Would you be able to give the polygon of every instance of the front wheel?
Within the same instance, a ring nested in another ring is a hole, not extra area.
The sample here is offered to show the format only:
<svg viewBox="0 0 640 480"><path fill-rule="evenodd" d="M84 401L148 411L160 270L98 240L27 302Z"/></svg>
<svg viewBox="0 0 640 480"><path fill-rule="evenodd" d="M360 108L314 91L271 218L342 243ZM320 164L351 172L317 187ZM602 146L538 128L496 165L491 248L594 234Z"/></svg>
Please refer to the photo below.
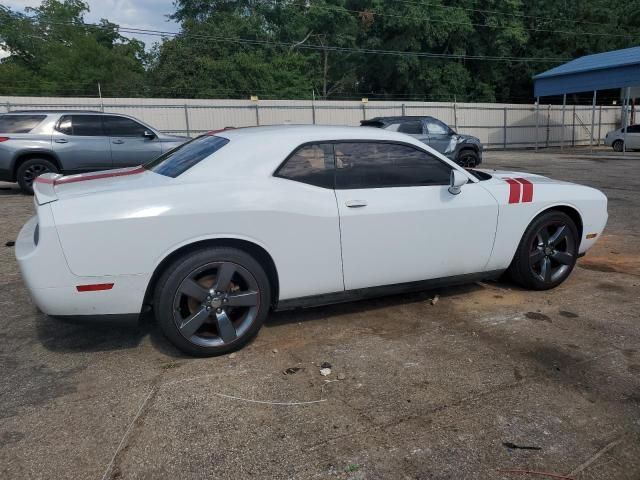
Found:
<svg viewBox="0 0 640 480"><path fill-rule="evenodd" d="M522 238L508 271L515 282L526 288L537 290L544 290L554 288L566 280L576 264L579 240L578 232L575 224L571 218L563 212L555 211L550 211L539 216L530 224Z"/></svg>
<svg viewBox="0 0 640 480"><path fill-rule="evenodd" d="M237 349L245 344L257 333L268 314L270 303L270 286L268 278L261 264L244 251L231 248L208 248L193 252L176 260L159 279L154 296L154 309L156 318L164 334L177 347L185 353L198 356L214 356Z"/></svg>
<svg viewBox="0 0 640 480"><path fill-rule="evenodd" d="M616 140L613 144L612 146L614 151L618 152L622 152L623 150L624 144L622 140Z"/></svg>
<svg viewBox="0 0 640 480"><path fill-rule="evenodd" d="M469 150L463 150L459 155L457 163L464 168L473 168L477 166L479 158L476 152Z"/></svg>

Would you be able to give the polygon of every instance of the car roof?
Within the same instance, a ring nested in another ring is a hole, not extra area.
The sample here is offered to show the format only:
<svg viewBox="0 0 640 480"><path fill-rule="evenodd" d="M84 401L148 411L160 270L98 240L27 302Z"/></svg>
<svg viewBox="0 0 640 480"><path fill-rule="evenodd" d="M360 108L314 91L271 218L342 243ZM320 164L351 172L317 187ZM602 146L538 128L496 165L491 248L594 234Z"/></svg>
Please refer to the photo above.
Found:
<svg viewBox="0 0 640 480"><path fill-rule="evenodd" d="M379 140L400 141L413 143L412 139L405 134L379 129L372 129L350 126L295 125L274 125L270 126L250 127L224 130L215 134L233 141L249 138L265 137L271 142L278 139L284 142L300 144L313 141L350 140Z"/></svg>
<svg viewBox="0 0 640 480"><path fill-rule="evenodd" d="M368 119L361 121L361 123L378 122L385 122L385 123L393 121L395 122L400 121L411 121L427 119L435 119L435 117L423 115L409 116L392 116L376 117Z"/></svg>
<svg viewBox="0 0 640 480"><path fill-rule="evenodd" d="M37 109L33 110L15 110L8 112L2 113L2 115L21 114L32 114L36 113L41 114L46 114L69 113L79 113L98 114L102 114L106 112L91 110L76 110L62 109L58 110L54 109Z"/></svg>

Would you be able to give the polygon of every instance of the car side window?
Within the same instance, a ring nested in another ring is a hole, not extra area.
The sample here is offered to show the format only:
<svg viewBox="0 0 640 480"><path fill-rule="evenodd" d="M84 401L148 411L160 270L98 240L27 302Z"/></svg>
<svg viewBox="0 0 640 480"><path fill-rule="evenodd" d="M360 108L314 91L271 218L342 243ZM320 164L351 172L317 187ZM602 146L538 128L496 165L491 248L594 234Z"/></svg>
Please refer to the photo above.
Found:
<svg viewBox="0 0 640 480"><path fill-rule="evenodd" d="M449 135L449 128L443 123L434 119L430 120L427 120L427 127L429 134L438 135Z"/></svg>
<svg viewBox="0 0 640 480"><path fill-rule="evenodd" d="M377 142L356 142L352 143L338 143L334 144L336 168L336 189L351 189L443 185L449 185L451 167L427 152L408 145Z"/></svg>
<svg viewBox="0 0 640 480"><path fill-rule="evenodd" d="M133 120L125 117L113 116L105 116L104 119L107 134L113 137L142 137L148 128Z"/></svg>
<svg viewBox="0 0 640 480"><path fill-rule="evenodd" d="M283 165L276 171L275 176L320 187L329 188L333 188L334 184L334 166L333 145L329 144L308 144L300 147L290 155Z"/></svg>
<svg viewBox="0 0 640 480"><path fill-rule="evenodd" d="M402 133L409 134L423 134L422 125L422 121L409 121L400 124L397 131Z"/></svg>
<svg viewBox="0 0 640 480"><path fill-rule="evenodd" d="M58 131L67 135L80 136L103 136L105 135L102 122L102 117L99 115L63 115L60 119L56 128Z"/></svg>
<svg viewBox="0 0 640 480"><path fill-rule="evenodd" d="M640 125L633 125L627 127L627 133L640 133Z"/></svg>

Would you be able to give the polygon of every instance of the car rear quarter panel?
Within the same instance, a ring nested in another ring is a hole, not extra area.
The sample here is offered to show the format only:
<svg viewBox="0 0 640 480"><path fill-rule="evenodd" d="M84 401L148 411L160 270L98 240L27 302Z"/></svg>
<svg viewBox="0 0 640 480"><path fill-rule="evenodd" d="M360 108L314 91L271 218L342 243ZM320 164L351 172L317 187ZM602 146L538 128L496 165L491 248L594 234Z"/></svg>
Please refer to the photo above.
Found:
<svg viewBox="0 0 640 480"><path fill-rule="evenodd" d="M533 200L529 202L509 203L509 185L498 178L486 183L485 187L495 196L499 203L499 213L498 224L493 252L487 267L487 271L508 268L525 231L534 218L549 209L567 207L574 209L580 216L583 226L579 249L580 254L586 252L597 240L605 227L607 219L607 198L599 191L589 187L569 183L548 181L540 181L536 184L534 179L529 179L534 181ZM596 239L585 239L587 233L598 233Z"/></svg>
<svg viewBox="0 0 640 480"><path fill-rule="evenodd" d="M17 167L16 162L19 158L26 155L43 154L49 157L53 156L51 153L51 134L7 134L11 139L0 143L0 170L4 172L9 172L12 180L15 178L14 174Z"/></svg>
<svg viewBox="0 0 640 480"><path fill-rule="evenodd" d="M165 257L184 245L207 239L236 238L250 241L264 248L272 257L278 270L280 299L311 295L319 291L330 292L343 290L337 208L333 191L283 179L269 177L264 179L228 180L187 184L179 183L154 188L81 196L54 202L52 208L60 238L70 270L80 276L131 275L150 275Z"/></svg>

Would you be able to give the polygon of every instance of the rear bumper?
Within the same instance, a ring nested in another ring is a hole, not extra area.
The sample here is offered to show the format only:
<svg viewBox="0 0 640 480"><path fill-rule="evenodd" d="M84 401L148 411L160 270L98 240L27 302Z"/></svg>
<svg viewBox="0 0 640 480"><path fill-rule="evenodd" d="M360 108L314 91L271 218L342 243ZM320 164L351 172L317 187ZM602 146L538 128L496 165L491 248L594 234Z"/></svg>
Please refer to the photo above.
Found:
<svg viewBox="0 0 640 480"><path fill-rule="evenodd" d="M43 313L54 316L119 315L140 313L145 292L149 279L147 275L103 276L99 277L82 277L72 274L68 267L54 224L50 206L45 205L38 208L38 215L33 217L24 225L16 241L15 249L16 257L23 279L33 301ZM112 284L113 286L110 290L87 291L78 291L78 285ZM38 239L36 244L36 227L38 227Z"/></svg>

